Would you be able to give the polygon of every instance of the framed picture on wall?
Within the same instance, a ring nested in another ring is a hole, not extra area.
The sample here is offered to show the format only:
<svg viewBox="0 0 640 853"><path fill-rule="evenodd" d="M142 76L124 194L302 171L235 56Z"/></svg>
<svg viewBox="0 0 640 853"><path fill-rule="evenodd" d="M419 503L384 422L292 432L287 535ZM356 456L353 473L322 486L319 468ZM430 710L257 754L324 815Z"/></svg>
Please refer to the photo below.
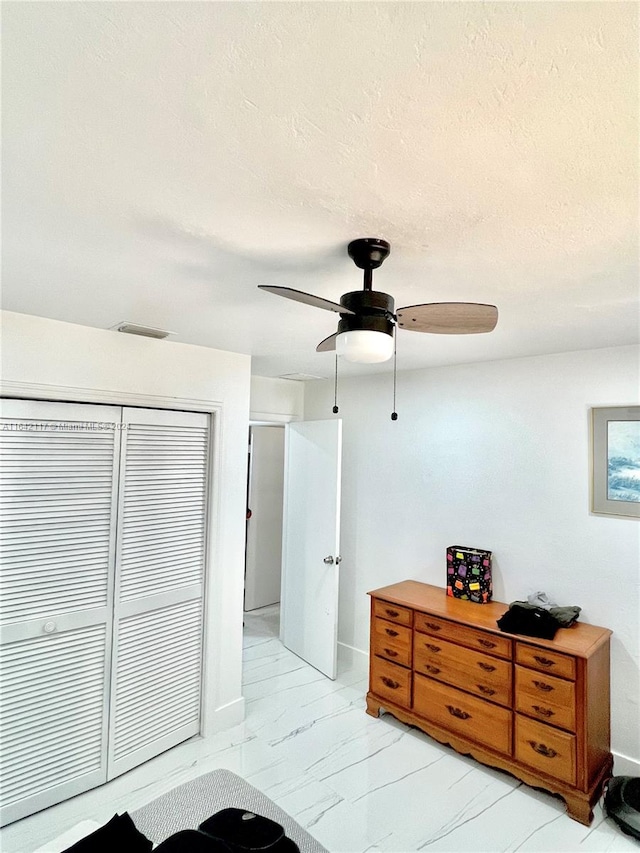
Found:
<svg viewBox="0 0 640 853"><path fill-rule="evenodd" d="M640 517L640 406L625 407L592 408L592 467L593 471L592 492L592 509L594 513L631 517Z"/></svg>

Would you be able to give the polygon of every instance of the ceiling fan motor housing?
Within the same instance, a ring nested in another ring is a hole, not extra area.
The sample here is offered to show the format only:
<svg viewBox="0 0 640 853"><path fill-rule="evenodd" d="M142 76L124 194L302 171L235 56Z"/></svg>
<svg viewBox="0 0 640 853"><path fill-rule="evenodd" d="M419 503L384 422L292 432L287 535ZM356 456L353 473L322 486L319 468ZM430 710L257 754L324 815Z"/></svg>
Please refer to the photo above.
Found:
<svg viewBox="0 0 640 853"><path fill-rule="evenodd" d="M393 336L394 320L394 299L388 294L382 292L369 290L360 290L344 294L340 300L340 304L355 312L355 314L341 314L338 329L338 334L349 331L360 330L378 331Z"/></svg>

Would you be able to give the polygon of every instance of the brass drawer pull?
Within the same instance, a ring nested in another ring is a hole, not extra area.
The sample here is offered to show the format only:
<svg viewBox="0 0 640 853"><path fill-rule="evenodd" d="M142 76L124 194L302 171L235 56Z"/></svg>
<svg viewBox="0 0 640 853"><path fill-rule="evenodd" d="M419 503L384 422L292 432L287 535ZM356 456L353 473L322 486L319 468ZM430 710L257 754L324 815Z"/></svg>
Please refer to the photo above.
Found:
<svg viewBox="0 0 640 853"><path fill-rule="evenodd" d="M485 695L491 696L495 694L495 690L487 686L478 684L477 686L481 693Z"/></svg>
<svg viewBox="0 0 640 853"><path fill-rule="evenodd" d="M553 686L541 681L535 680L534 679L533 683L535 687L544 692L550 692L554 690Z"/></svg>
<svg viewBox="0 0 640 853"><path fill-rule="evenodd" d="M399 683L385 676L384 675L381 679L384 685L391 689L397 689L400 685Z"/></svg>
<svg viewBox="0 0 640 853"><path fill-rule="evenodd" d="M388 616L393 617L397 617L399 616L399 612L395 610L387 609L385 611Z"/></svg>
<svg viewBox="0 0 640 853"><path fill-rule="evenodd" d="M482 662L478 662L478 666L483 670L487 672L491 672L495 671L496 667Z"/></svg>
<svg viewBox="0 0 640 853"><path fill-rule="evenodd" d="M558 755L557 751L541 743L537 743L536 741L530 740L528 742L532 749L538 754L549 758L553 758Z"/></svg>
<svg viewBox="0 0 640 853"><path fill-rule="evenodd" d="M553 666L555 663L554 661L534 654L534 660L542 666L549 667Z"/></svg>
<svg viewBox="0 0 640 853"><path fill-rule="evenodd" d="M432 674L437 674L440 672L440 668L429 665L425 665L425 670Z"/></svg>
<svg viewBox="0 0 640 853"><path fill-rule="evenodd" d="M535 712L546 718L549 718L555 714L551 709L540 707L542 706L534 705L532 707Z"/></svg>
<svg viewBox="0 0 640 853"><path fill-rule="evenodd" d="M456 707L449 705L445 706L451 715L460 719L465 720L471 718L470 714Z"/></svg>
<svg viewBox="0 0 640 853"><path fill-rule="evenodd" d="M425 647L429 650L435 653L441 652L441 648L437 646L431 644L425 643Z"/></svg>
<svg viewBox="0 0 640 853"><path fill-rule="evenodd" d="M425 622L425 626L429 629L436 632L441 630L441 626L435 623L429 622Z"/></svg>
<svg viewBox="0 0 640 853"><path fill-rule="evenodd" d="M490 649L494 648L496 647L496 643L488 640L482 639L478 639L478 643L485 648Z"/></svg>
<svg viewBox="0 0 640 853"><path fill-rule="evenodd" d="M396 637L399 635L397 631L387 628L386 627L385 632L386 634L392 637Z"/></svg>
<svg viewBox="0 0 640 853"><path fill-rule="evenodd" d="M385 648L383 651L390 657L397 657L399 653L395 651L390 649Z"/></svg>

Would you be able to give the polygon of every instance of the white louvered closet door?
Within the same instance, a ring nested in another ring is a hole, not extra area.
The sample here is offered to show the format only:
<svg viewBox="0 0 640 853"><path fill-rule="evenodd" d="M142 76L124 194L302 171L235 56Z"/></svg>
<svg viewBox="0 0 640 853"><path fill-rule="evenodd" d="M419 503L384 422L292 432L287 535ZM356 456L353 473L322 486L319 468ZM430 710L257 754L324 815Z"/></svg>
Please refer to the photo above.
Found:
<svg viewBox="0 0 640 853"><path fill-rule="evenodd" d="M110 779L199 732L200 724L206 502L209 432L207 414L125 408L121 463L114 622L114 664L112 678L108 774Z"/></svg>
<svg viewBox="0 0 640 853"><path fill-rule="evenodd" d="M0 761L2 824L11 822L106 781L107 720L111 638L115 528L112 522L116 509L120 408L99 406L3 400L0 433L0 545L3 563L0 573L0 706L2 745Z"/></svg>

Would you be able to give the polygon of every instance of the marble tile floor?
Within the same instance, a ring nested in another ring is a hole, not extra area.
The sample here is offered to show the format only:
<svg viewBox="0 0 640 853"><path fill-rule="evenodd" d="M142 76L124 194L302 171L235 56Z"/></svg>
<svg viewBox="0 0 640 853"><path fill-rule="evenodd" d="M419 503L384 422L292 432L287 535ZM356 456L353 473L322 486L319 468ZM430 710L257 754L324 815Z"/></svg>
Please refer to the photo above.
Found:
<svg viewBox="0 0 640 853"><path fill-rule="evenodd" d="M592 851L638 851L638 844L620 832L598 805L591 828L567 818L562 800L529 788L508 775L479 765L387 715L378 721L365 714L366 673L360 668L344 669L333 683L284 648L278 640L278 607L274 606L245 614L244 693L246 700L246 721L214 738L204 754L202 741L196 739L99 788L7 827L0 836L2 853L29 853L87 817L104 823L116 811L132 811L178 784L219 767L232 770L273 799L333 853L436 851Z"/></svg>

